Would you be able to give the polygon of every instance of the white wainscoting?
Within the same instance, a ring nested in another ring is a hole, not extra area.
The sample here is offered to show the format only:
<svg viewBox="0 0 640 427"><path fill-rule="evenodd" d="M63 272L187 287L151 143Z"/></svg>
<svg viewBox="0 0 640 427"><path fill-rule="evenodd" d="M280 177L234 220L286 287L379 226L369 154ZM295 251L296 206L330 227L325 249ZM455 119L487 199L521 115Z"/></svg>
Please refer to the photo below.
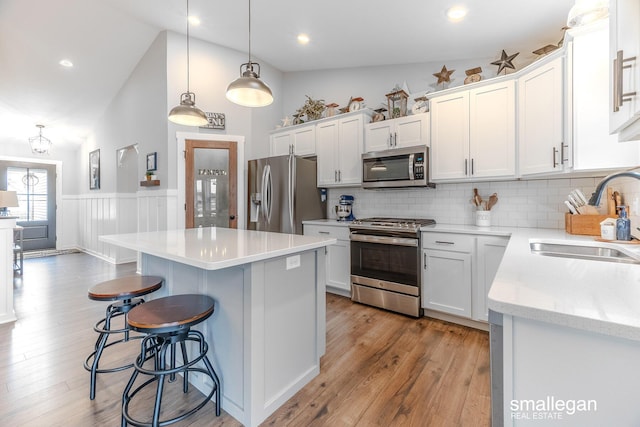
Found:
<svg viewBox="0 0 640 427"><path fill-rule="evenodd" d="M100 193L71 196L62 196L61 227L57 232L58 238L57 250L78 249L113 263L117 264L137 261L137 252L117 247L99 241L99 235L155 231L177 228L177 214L184 215L184 206L177 206L177 190L142 190L136 193Z"/></svg>

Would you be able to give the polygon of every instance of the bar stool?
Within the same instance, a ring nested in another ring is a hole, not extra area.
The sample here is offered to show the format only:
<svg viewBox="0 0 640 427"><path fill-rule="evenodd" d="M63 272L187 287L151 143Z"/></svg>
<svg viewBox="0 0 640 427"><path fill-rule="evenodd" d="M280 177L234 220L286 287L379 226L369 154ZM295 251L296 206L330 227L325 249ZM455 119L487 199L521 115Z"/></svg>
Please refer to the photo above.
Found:
<svg viewBox="0 0 640 427"><path fill-rule="evenodd" d="M93 351L86 359L84 363L85 369L91 372L90 389L90 399L94 400L96 391L96 380L97 374L117 372L133 367L133 363L106 369L99 369L100 359L105 349L119 343L127 342L131 339L140 339L144 336L130 336L130 329L126 319L130 310L145 302L140 297L160 289L164 279L156 276L128 276L99 283L89 289L88 294L89 299L97 301L118 301L107 307L105 317L98 321L93 328L99 334ZM124 325L122 329L112 329L112 321L119 316L124 316ZM111 334L123 334L121 339L107 343Z"/></svg>
<svg viewBox="0 0 640 427"><path fill-rule="evenodd" d="M122 404L122 426L126 427L128 423L137 426L164 426L185 419L205 406L215 394L216 416L220 415L221 400L219 379L207 356L208 345L201 331L189 329L194 325L201 323L214 313L214 299L204 295L185 294L160 298L136 307L129 313L128 322L131 329L146 334L141 343L141 351L134 364L134 371L123 393ZM174 382L176 373L183 373L183 393L188 393L188 377L190 372L199 372L209 377L213 384L212 390L198 405L187 411L180 411L180 416L160 421L160 414L165 377L169 375L169 382ZM155 381L157 381L154 408L150 423L133 419L129 412L129 405L136 394ZM189 362L185 341L196 342L197 353ZM135 380L140 373L152 377L132 390ZM176 346L179 342L182 355L182 364L176 367ZM150 360L153 365L153 370L142 366ZM205 369L195 366L200 360L203 364ZM169 350L169 360L167 360L167 350Z"/></svg>

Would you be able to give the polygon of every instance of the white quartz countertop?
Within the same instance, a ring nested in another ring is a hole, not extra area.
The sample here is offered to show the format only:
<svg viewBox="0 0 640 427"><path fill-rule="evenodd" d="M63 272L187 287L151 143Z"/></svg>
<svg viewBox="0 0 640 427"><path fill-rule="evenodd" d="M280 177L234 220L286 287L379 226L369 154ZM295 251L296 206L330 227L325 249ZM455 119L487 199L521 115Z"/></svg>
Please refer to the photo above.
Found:
<svg viewBox="0 0 640 427"><path fill-rule="evenodd" d="M335 219L318 219L316 220L307 220L303 221L303 224L309 225L330 226L349 227L352 222L353 221L339 221Z"/></svg>
<svg viewBox="0 0 640 427"><path fill-rule="evenodd" d="M110 235L99 236L100 241L147 254L208 270L216 270L293 254L334 244L338 241L335 238L297 235L278 233L210 227L202 228Z"/></svg>
<svg viewBox="0 0 640 427"><path fill-rule="evenodd" d="M578 244L594 244L594 237L570 235L561 230L517 229L512 232L505 254L489 292L489 308L497 312L629 339L640 340L640 265L571 258L563 258L533 254L530 249L530 242L537 239L546 241L571 242ZM630 252L640 258L640 245L622 244L613 244L616 248Z"/></svg>

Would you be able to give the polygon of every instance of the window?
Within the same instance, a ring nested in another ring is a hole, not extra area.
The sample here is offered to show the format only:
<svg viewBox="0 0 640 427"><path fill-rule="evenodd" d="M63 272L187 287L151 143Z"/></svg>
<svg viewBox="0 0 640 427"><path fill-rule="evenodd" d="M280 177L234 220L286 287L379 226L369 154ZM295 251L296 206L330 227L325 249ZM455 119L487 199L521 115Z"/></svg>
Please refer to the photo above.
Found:
<svg viewBox="0 0 640 427"><path fill-rule="evenodd" d="M10 213L19 217L17 221L44 221L48 220L47 213L48 198L47 193L48 182L47 181L47 169L15 167L7 167L7 190L17 192L19 204L19 208L12 208Z"/></svg>

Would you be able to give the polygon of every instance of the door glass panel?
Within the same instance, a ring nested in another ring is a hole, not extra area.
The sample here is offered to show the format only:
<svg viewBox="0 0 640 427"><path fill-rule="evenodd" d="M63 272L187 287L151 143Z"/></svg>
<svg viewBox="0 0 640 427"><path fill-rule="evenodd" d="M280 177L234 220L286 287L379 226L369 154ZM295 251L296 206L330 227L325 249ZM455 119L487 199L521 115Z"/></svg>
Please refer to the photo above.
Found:
<svg viewBox="0 0 640 427"><path fill-rule="evenodd" d="M47 175L47 170L43 169L12 167L7 168L7 169L7 189L10 191L16 191L19 203L19 207L11 209L11 214L19 217L18 221L48 221L48 199L47 190L48 186Z"/></svg>
<svg viewBox="0 0 640 427"><path fill-rule="evenodd" d="M194 153L194 227L229 227L229 149L213 149L209 148L203 149L195 148Z"/></svg>

